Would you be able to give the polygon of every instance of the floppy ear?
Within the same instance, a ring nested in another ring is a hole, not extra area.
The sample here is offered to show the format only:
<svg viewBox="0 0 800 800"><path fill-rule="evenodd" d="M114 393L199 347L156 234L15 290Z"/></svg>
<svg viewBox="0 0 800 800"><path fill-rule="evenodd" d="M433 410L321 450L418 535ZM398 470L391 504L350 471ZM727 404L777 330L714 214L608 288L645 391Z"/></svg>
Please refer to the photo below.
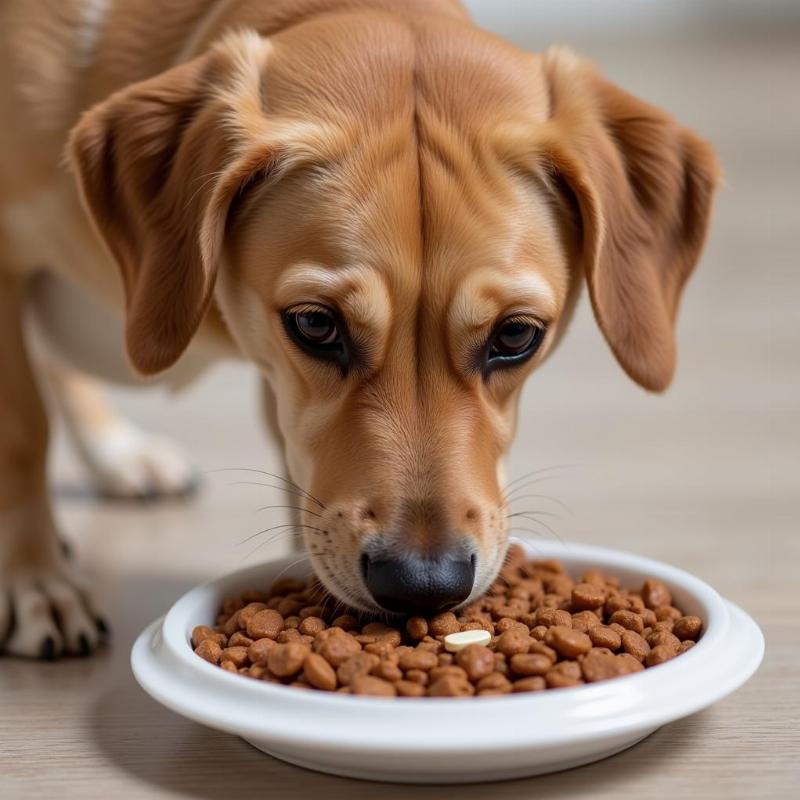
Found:
<svg viewBox="0 0 800 800"><path fill-rule="evenodd" d="M122 90L88 111L73 130L67 156L77 176L84 204L121 271L126 303L126 346L132 364L142 374L154 374L172 365L187 347L211 301L229 209L237 195L253 178L275 178L291 160L286 144L279 143L275 128L262 111L261 76L271 44L253 32L235 33L201 57Z"/></svg>
<svg viewBox="0 0 800 800"><path fill-rule="evenodd" d="M547 169L565 183L577 204L582 235L581 246L583 265L597 322L618 361L630 377L649 390L663 391L671 382L676 362L674 327L681 291L699 258L710 219L712 197L719 178L719 166L709 145L663 112L612 85L567 50L556 48L545 54L544 67L551 97L551 111L540 153Z"/></svg>

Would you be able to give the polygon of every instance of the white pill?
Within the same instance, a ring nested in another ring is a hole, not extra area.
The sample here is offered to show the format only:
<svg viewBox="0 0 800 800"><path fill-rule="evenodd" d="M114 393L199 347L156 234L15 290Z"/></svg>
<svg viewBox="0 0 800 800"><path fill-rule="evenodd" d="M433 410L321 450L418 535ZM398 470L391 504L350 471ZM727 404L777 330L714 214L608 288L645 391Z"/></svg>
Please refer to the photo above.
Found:
<svg viewBox="0 0 800 800"><path fill-rule="evenodd" d="M474 629L446 635L444 639L445 649L450 652L456 652L471 644L487 645L491 640L491 635L487 630L481 629Z"/></svg>

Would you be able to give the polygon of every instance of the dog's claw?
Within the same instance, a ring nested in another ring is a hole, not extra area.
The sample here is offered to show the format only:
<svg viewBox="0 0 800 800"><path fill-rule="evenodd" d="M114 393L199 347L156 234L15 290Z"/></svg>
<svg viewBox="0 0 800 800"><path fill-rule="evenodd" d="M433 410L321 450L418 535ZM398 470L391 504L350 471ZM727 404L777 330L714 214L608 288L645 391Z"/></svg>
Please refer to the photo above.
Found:
<svg viewBox="0 0 800 800"><path fill-rule="evenodd" d="M40 659L44 661L54 661L56 657L56 650L55 641L52 636L46 636L42 642L40 649Z"/></svg>
<svg viewBox="0 0 800 800"><path fill-rule="evenodd" d="M104 637L110 637L111 631L109 626L106 620L102 617L95 617L95 625L97 630L99 634Z"/></svg>
<svg viewBox="0 0 800 800"><path fill-rule="evenodd" d="M79 655L86 657L90 655L91 651L91 646L89 640L85 634L80 634L79 639Z"/></svg>

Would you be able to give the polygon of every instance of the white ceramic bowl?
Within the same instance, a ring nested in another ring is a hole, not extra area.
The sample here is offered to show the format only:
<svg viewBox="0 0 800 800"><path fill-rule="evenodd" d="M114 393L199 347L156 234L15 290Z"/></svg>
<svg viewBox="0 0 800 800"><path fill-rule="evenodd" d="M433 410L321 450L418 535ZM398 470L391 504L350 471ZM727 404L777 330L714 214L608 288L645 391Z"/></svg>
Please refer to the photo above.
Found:
<svg viewBox="0 0 800 800"><path fill-rule="evenodd" d="M189 641L192 627L214 620L222 597L247 589L267 586L277 574L305 576L304 568L289 568L290 558L253 566L196 587L178 600L164 618L154 621L138 638L131 653L135 678L150 695L172 710L198 722L242 737L258 748L282 760L316 770L365 779L404 782L456 783L514 778L559 770L601 759L633 745L663 725L707 707L742 685L756 670L763 656L764 638L754 620L699 579L669 565L622 552L582 545L538 542L534 546L522 542L533 558L559 558L573 575L595 565L620 578L626 586L639 586L645 577L658 577L671 588L677 606L704 619L704 632L698 644L680 657L642 672L600 683L545 692L476 699L382 699L304 691L246 679L208 664L193 653Z"/></svg>

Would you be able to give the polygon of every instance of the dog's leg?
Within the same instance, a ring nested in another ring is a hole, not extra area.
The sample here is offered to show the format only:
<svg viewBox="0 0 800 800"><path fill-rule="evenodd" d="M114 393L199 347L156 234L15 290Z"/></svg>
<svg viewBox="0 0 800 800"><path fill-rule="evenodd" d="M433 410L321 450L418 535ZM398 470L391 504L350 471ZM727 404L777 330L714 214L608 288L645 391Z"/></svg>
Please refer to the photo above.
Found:
<svg viewBox="0 0 800 800"><path fill-rule="evenodd" d="M179 449L168 440L148 433L116 415L108 403L102 387L95 379L68 366L54 356L46 355L43 359L45 372L53 390L53 396L65 421L66 427L79 455L99 493L105 496L120 498L150 498L188 495L195 489L197 484L196 472Z"/></svg>
<svg viewBox="0 0 800 800"><path fill-rule="evenodd" d="M0 648L8 653L22 656L52 658L64 652L88 654L99 642L104 625L98 621L84 587L66 560L57 535L47 494L46 479L48 428L46 413L26 351L23 332L22 314L25 285L23 281L0 270L0 439Z"/></svg>

